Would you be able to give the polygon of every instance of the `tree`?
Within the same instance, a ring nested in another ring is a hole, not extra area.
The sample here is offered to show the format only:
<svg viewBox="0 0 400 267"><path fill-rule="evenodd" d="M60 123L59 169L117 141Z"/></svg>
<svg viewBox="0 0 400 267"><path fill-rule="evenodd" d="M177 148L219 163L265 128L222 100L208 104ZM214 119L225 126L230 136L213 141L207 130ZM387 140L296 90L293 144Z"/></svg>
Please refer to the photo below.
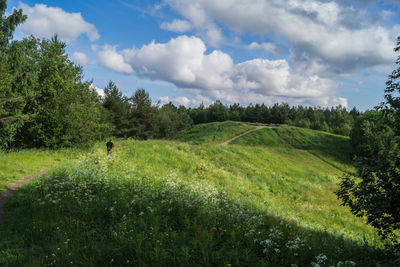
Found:
<svg viewBox="0 0 400 267"><path fill-rule="evenodd" d="M209 106L211 107L207 108L209 109L209 121L213 122L216 121L226 121L228 118L228 109L225 105L220 102L222 101L217 100L216 102Z"/></svg>
<svg viewBox="0 0 400 267"><path fill-rule="evenodd" d="M6 54L6 49L9 43L13 36L15 30L18 25L24 22L27 18L27 16L22 14L22 9L16 10L18 9L14 9L12 14L8 16L4 16L7 6L7 0L0 0L0 59L3 59Z"/></svg>
<svg viewBox="0 0 400 267"><path fill-rule="evenodd" d="M161 138L170 138L175 136L179 130L183 130L190 127L193 123L193 122L186 109L184 106L176 107L170 102L170 103L163 105L155 114L155 120L154 122L156 137Z"/></svg>
<svg viewBox="0 0 400 267"><path fill-rule="evenodd" d="M24 124L24 122L30 117L23 113L23 109L27 103L27 99L23 96L15 94L12 89L13 74L10 69L10 62L13 62L9 58L9 43L17 26L26 20L26 16L22 14L22 9L16 10L15 8L10 16L5 16L5 11L7 7L6 0L0 0L0 79L0 148L10 149L14 145L16 136Z"/></svg>
<svg viewBox="0 0 400 267"><path fill-rule="evenodd" d="M130 114L130 105L127 97L123 96L122 93L115 84L114 82L110 81L104 89L105 97L104 95L103 104L104 108L109 112L109 119L114 126L113 135L120 137L128 137L130 131L132 126L131 126L129 118Z"/></svg>
<svg viewBox="0 0 400 267"><path fill-rule="evenodd" d="M367 112L363 115L357 118L351 133L351 141L354 147L356 154L356 164L357 169L355 173L349 173L345 174L340 183L340 188L337 192L338 198L342 200L342 204L349 206L353 214L357 216L366 216L367 222L377 229L382 238L391 240L400 250L399 240L400 216L400 133L399 121L400 101L398 94L400 90L399 80L400 74L400 56L396 62L399 67L390 75L385 92L385 96L386 102L376 111ZM400 51L400 36L397 40L395 51Z"/></svg>
<svg viewBox="0 0 400 267"><path fill-rule="evenodd" d="M151 104L151 100L148 93L143 89L137 89L134 94L129 100L132 106L131 117L131 122L133 125L132 130L129 135L137 138L146 140L152 136L154 132L153 121L153 116L155 108L153 108Z"/></svg>
<svg viewBox="0 0 400 267"><path fill-rule="evenodd" d="M395 63L399 66L389 75L389 79L386 84L385 94L386 104L392 109L396 112L400 112L400 95L399 97L400 89L400 57L399 55ZM394 49L395 53L400 51L400 35L397 39L397 43L395 48Z"/></svg>

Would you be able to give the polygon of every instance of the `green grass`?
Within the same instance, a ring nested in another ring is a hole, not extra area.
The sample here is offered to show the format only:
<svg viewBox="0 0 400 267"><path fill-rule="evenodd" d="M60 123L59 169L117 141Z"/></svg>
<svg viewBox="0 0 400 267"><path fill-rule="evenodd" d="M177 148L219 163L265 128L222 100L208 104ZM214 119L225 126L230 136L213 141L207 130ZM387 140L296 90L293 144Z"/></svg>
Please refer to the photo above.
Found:
<svg viewBox="0 0 400 267"><path fill-rule="evenodd" d="M176 138L178 140L190 143L191 144L216 143L220 143L225 141L235 136L253 128L249 125L258 125L253 123L251 124L241 122L227 121L224 122L216 122L196 125L190 129L180 132Z"/></svg>
<svg viewBox="0 0 400 267"><path fill-rule="evenodd" d="M28 149L26 150L22 150L17 152L5 153L0 154L0 193L5 190L6 186L17 180L21 179L25 176L36 173L42 170L49 170L55 167L65 160L69 160L75 157L77 154L83 152L76 149L45 150L41 149Z"/></svg>
<svg viewBox="0 0 400 267"><path fill-rule="evenodd" d="M240 138L233 144L225 147L215 144L229 133L224 130L216 131L218 123L198 126L202 129L184 133L181 138L190 142L156 140L148 141L116 141L112 157L104 157L104 144L97 144L90 153L84 153L75 161L24 186L8 205L8 211L0 225L0 265L11 266L75 265L80 266L124 265L145 266L292 266L309 266L314 263L323 266L352 266L352 260L359 266L374 266L379 262L384 265L386 260L380 249L381 245L374 231L340 205L334 194L342 168L349 164L345 155L348 138L292 127L259 130ZM248 126L236 123L244 132ZM228 129L232 121L219 128ZM335 137L340 145L334 146Z"/></svg>
<svg viewBox="0 0 400 267"><path fill-rule="evenodd" d="M278 148L285 148L293 151L302 150L307 151L327 163L341 170L352 167L350 165L352 160L351 147L348 137L333 134L325 132L291 126L283 125L277 128L269 128L258 130L235 140L230 144L236 144L250 146L258 146L267 147L271 149Z"/></svg>

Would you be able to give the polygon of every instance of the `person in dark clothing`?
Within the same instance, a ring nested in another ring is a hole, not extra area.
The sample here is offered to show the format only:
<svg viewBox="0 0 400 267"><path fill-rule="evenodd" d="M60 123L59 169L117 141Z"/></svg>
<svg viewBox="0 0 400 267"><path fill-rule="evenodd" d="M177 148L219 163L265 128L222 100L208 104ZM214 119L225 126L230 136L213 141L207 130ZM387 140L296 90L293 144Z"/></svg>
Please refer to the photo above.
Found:
<svg viewBox="0 0 400 267"><path fill-rule="evenodd" d="M111 138L107 143L106 145L107 147L107 156L111 154L112 153L112 149L114 145L112 142Z"/></svg>

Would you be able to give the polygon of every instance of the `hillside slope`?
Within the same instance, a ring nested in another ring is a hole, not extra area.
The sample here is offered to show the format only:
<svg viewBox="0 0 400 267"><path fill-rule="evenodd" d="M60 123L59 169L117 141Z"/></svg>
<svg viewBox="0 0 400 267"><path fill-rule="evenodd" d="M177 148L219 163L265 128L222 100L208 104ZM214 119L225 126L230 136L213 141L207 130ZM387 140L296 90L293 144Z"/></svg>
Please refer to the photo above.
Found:
<svg viewBox="0 0 400 267"><path fill-rule="evenodd" d="M60 168L24 187L10 203L8 212L0 226L0 265L24 265L39 266L52 263L55 259L63 266L71 261L78 265L93 266L105 263L120 265L146 265L175 266L180 265L203 266L291 266L309 266L313 263L323 265L352 266L353 261L362 266L372 266L382 260L374 231L340 205L335 196L340 168L346 168L345 158L335 158L343 148L334 145L332 139L337 138L346 147L347 138L285 126L277 129L261 129L235 140L236 145L221 146L215 143L225 135L233 135L217 129L233 127L229 122L198 126L203 130L190 132L191 140L184 134L180 137L189 142L158 140L145 141L123 140L115 142L115 150L111 157L105 157L104 144L98 144L91 153L83 155L76 162ZM246 131L248 126L240 123L235 125ZM331 147L323 147L331 141Z"/></svg>
<svg viewBox="0 0 400 267"><path fill-rule="evenodd" d="M333 134L321 131L302 128L291 126L283 125L276 128L267 128L252 132L233 141L231 144L235 144L249 146L253 146L266 147L270 149L282 148L295 151L300 150L307 151L322 160L342 170L350 167L352 157L350 141L348 137Z"/></svg>
<svg viewBox="0 0 400 267"><path fill-rule="evenodd" d="M187 142L191 144L213 143L217 144L227 140L248 130L252 129L251 125L246 123L241 122L229 121L223 122L217 122L201 124L195 125L191 128L187 130L180 132L176 138L176 140Z"/></svg>

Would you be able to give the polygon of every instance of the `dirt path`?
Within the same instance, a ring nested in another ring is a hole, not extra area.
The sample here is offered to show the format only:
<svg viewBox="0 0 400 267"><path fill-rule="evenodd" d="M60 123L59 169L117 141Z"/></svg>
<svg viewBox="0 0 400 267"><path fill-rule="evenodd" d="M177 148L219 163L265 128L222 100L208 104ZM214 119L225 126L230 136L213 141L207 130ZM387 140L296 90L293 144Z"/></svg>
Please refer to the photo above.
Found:
<svg viewBox="0 0 400 267"><path fill-rule="evenodd" d="M249 130L228 140L220 144L223 146L226 146L233 141L238 138L249 133L260 129L267 128L276 128L280 126L276 124L268 124L270 125L255 126L251 126L255 128L250 130Z"/></svg>
<svg viewBox="0 0 400 267"><path fill-rule="evenodd" d="M7 186L5 191L1 194L0 199L0 220L2 215L3 213L4 215L4 207L5 205L11 197L15 195L16 191L23 185L27 183L31 180L39 175L43 174L47 172L46 170L41 170L40 172L27 176L26 176L22 179L18 180L15 182Z"/></svg>

